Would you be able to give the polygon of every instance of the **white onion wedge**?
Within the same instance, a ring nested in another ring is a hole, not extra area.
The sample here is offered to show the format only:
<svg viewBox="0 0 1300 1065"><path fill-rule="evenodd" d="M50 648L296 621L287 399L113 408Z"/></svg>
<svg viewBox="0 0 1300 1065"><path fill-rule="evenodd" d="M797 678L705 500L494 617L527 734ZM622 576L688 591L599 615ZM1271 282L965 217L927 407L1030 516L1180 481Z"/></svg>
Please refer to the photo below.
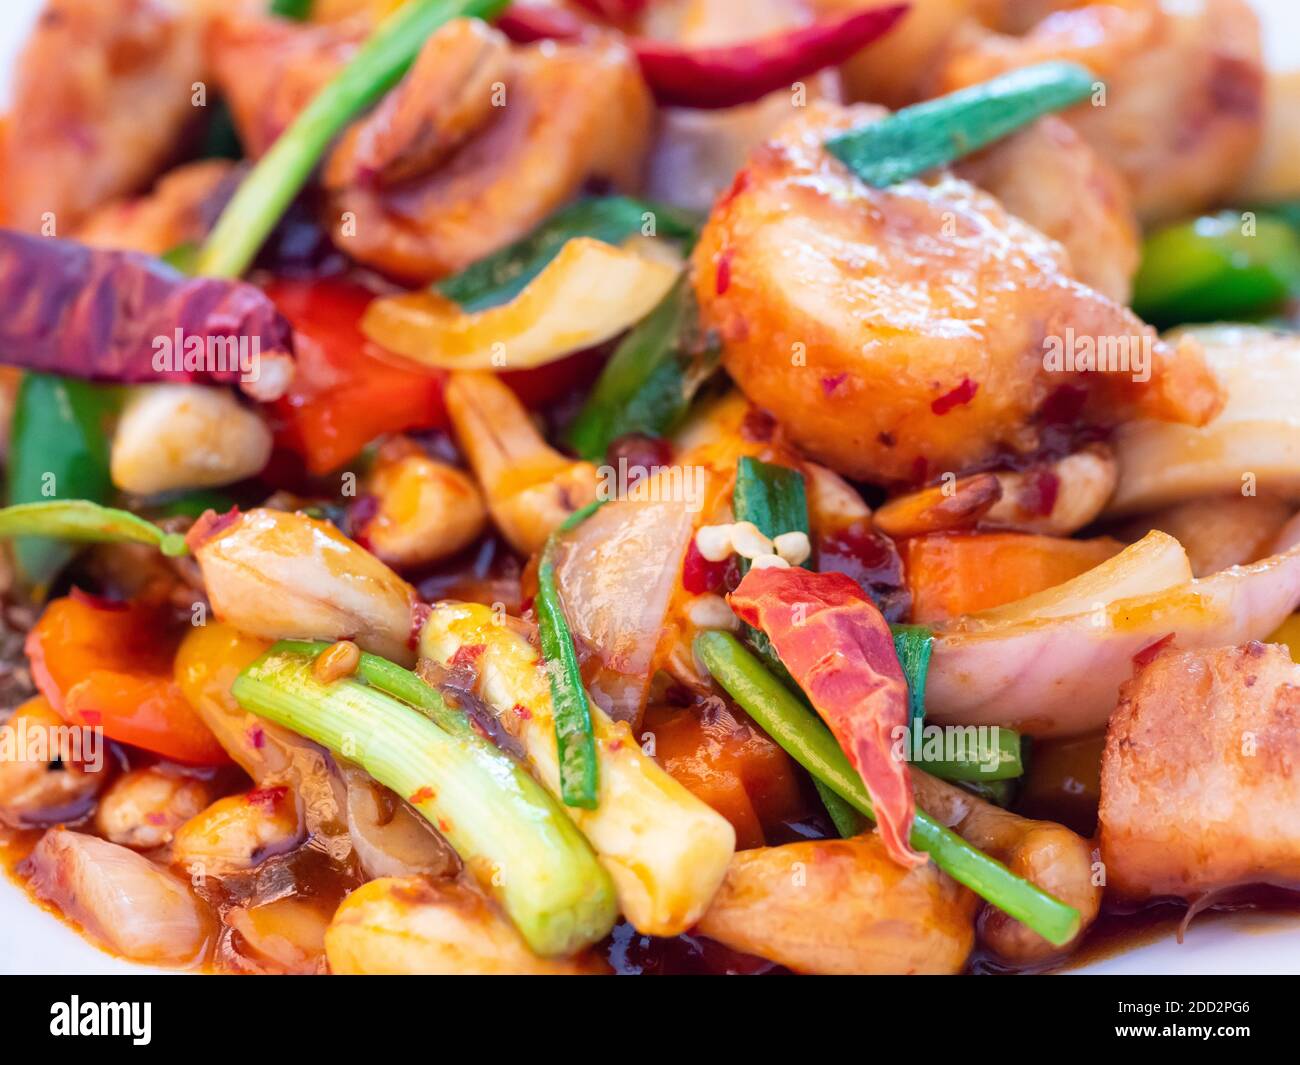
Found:
<svg viewBox="0 0 1300 1065"><path fill-rule="evenodd" d="M556 583L572 631L597 650L602 668L587 682L593 696L615 720L629 721L635 730L644 710L656 651L664 630L666 615L682 569L682 560L693 533L693 520L686 503L671 496L671 472L637 484L632 491L645 492L645 499L619 499L598 510L561 542L556 560Z"/></svg>
<svg viewBox="0 0 1300 1065"><path fill-rule="evenodd" d="M455 302L429 291L373 300L362 321L364 334L388 350L427 366L466 370L518 370L542 366L613 337L641 319L662 300L680 272L680 264L666 262L658 252L651 256L639 242L619 248L584 236L569 240L555 257L511 302L468 314Z"/></svg>
<svg viewBox="0 0 1300 1065"><path fill-rule="evenodd" d="M927 717L940 724L1000 724L1036 736L1074 735L1103 727L1116 705L1119 685L1133 673L1133 656L1171 634L1179 648L1230 646L1265 638L1300 604L1300 551L1300 547L1255 563L1137 597L1099 599L1092 609L1067 616L1053 615L999 621L972 614L937 632L927 688Z"/></svg>
<svg viewBox="0 0 1300 1065"><path fill-rule="evenodd" d="M1192 335L1203 347L1206 360L1228 395L1222 413L1201 428L1142 420L1121 425L1113 440L1120 469L1120 480L1106 512L1111 515L1130 514L1204 495L1246 492L1300 499L1300 337L1253 326L1227 325L1181 330L1177 335Z"/></svg>
<svg viewBox="0 0 1300 1065"><path fill-rule="evenodd" d="M1093 610L1097 604L1151 594L1183 584L1194 577L1185 551L1176 539L1155 529L1141 540L1106 561L1068 581L1025 598L954 621L950 627L962 631L980 629L989 624L1002 624L1069 616Z"/></svg>
<svg viewBox="0 0 1300 1065"><path fill-rule="evenodd" d="M45 834L30 856L30 884L37 897L49 902L109 949L131 960L183 966L200 962L215 932L210 916L184 882L130 849L92 836L56 827Z"/></svg>

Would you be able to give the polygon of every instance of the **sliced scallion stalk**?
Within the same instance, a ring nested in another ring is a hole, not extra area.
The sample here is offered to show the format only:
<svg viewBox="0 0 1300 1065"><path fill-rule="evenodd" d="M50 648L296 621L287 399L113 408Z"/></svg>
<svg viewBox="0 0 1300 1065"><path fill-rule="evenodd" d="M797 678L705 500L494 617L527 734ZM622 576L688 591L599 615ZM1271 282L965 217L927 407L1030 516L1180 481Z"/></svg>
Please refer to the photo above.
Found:
<svg viewBox="0 0 1300 1065"><path fill-rule="evenodd" d="M928 749L929 743L922 726L913 726L905 753L911 762L933 776L950 781L988 783L1019 778L1023 773L1021 754L1021 737L1014 729L998 727L993 729L991 738L988 730L974 726L953 726L934 733L943 748L938 757L932 757ZM958 745L956 750L950 753L947 748L954 744Z"/></svg>
<svg viewBox="0 0 1300 1065"><path fill-rule="evenodd" d="M567 956L605 936L618 916L612 882L578 829L544 789L506 754L470 730L449 731L434 722L446 709L439 695L412 674L395 679L393 664L363 654L359 677L324 683L313 674L312 658L297 649L319 645L284 643L275 645L238 677L230 690L239 703L252 712L307 737L357 764L405 799L443 834L484 889L497 899L531 948L541 956ZM400 688L423 705L424 712L363 680L367 675Z"/></svg>
<svg viewBox="0 0 1300 1065"><path fill-rule="evenodd" d="M785 532L799 531L809 535L810 526L804 481L800 473L787 467L763 462L748 455L738 459L733 496L733 512L737 522L748 521L767 537L773 538ZM790 687L798 688L777 655L765 633L749 625L744 625L745 639L775 674ZM747 572L751 561L742 557L740 563L742 573ZM805 568L811 568L810 560L803 564Z"/></svg>
<svg viewBox="0 0 1300 1065"><path fill-rule="evenodd" d="M922 727L925 715L925 693L928 669L933 647L933 632L921 625L891 625L896 655L903 670L909 689L909 726L913 731Z"/></svg>
<svg viewBox="0 0 1300 1065"><path fill-rule="evenodd" d="M1189 322L1253 320L1277 310L1300 288L1300 238L1285 221L1261 213L1248 220L1238 211L1226 211L1159 228L1144 240L1142 259L1134 279L1133 308L1143 319L1161 328Z"/></svg>
<svg viewBox="0 0 1300 1065"><path fill-rule="evenodd" d="M744 456L738 461L736 481L733 492L733 511L736 521L751 521L765 536L772 537L791 531L811 532L804 478L796 470ZM859 834L866 828L867 820L831 788L814 776L814 786L837 832L843 839ZM770 671L801 701L807 700L780 660L765 633L749 625L743 625L745 640L759 656ZM741 559L743 569L748 569L748 560Z"/></svg>
<svg viewBox="0 0 1300 1065"><path fill-rule="evenodd" d="M611 442L631 432L663 437L683 420L695 395L716 370L720 356L720 346L697 336L695 299L685 278L680 279L660 305L627 333L605 365L584 406L566 432L566 441L572 450L587 461L603 462Z"/></svg>
<svg viewBox="0 0 1300 1065"><path fill-rule="evenodd" d="M824 147L867 184L881 188L951 163L1006 136L1041 117L1085 100L1093 92L1098 79L1084 67L1072 63L1050 62L1016 70L983 83L899 110L879 120L830 138Z"/></svg>
<svg viewBox="0 0 1300 1065"><path fill-rule="evenodd" d="M303 21L310 17L314 0L270 0L268 11L276 16L297 21Z"/></svg>
<svg viewBox="0 0 1300 1065"><path fill-rule="evenodd" d="M72 499L18 504L0 509L0 539L24 536L39 536L61 541L92 543L142 543L155 547L170 558L188 554L184 537L176 533L168 533L154 524L128 511L104 506L86 499Z"/></svg>
<svg viewBox="0 0 1300 1065"><path fill-rule="evenodd" d="M112 494L107 426L117 403L115 390L73 378L31 372L23 374L14 407L7 466L7 502L15 505L62 500L107 500ZM41 596L74 552L66 542L46 537L21 538L14 544L14 561L20 577Z"/></svg>
<svg viewBox="0 0 1300 1065"><path fill-rule="evenodd" d="M555 581L555 554L558 538L578 525L604 503L599 500L578 510L562 523L544 547L539 560L536 605L540 643L551 691L556 735L561 796L566 805L595 810L598 800L598 762L589 701L583 684L572 634L565 617Z"/></svg>

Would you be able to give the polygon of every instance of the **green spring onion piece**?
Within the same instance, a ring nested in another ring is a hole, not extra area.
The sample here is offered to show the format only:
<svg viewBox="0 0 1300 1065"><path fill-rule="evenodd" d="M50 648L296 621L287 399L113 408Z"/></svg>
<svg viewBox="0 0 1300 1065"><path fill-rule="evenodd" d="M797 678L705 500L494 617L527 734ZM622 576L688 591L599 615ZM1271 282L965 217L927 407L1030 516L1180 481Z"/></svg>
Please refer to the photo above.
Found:
<svg viewBox="0 0 1300 1065"><path fill-rule="evenodd" d="M733 511L736 521L751 521L761 533L771 538L786 532L801 531L808 535L810 527L804 480L800 473L787 467L766 463L748 456L738 459L736 480L733 491ZM798 691L798 686L779 659L767 635L760 630L746 624L743 628L745 639L773 673L792 689ZM741 573L747 572L750 566L749 560L740 558ZM810 560L802 565L811 568Z"/></svg>
<svg viewBox="0 0 1300 1065"><path fill-rule="evenodd" d="M713 630L697 636L694 646L696 655L725 690L795 760L864 815L874 820L873 806L864 784L825 725L781 684L730 634ZM913 848L928 853L942 870L1055 945L1065 945L1077 934L1080 924L1079 912L1038 888L918 810L909 837Z"/></svg>
<svg viewBox="0 0 1300 1065"><path fill-rule="evenodd" d="M1300 200L1285 200L1272 202L1260 205L1252 205L1247 208L1257 215L1266 215L1275 218L1289 226L1294 231L1300 234Z"/></svg>
<svg viewBox="0 0 1300 1065"><path fill-rule="evenodd" d="M363 654L359 677L324 683L314 677L311 658L296 649L321 645L278 643L237 677L231 693L247 710L299 733L358 765L404 798L443 834L481 884L502 906L532 950L542 956L568 955L606 936L618 915L612 881L565 812L523 768L485 739L464 728L454 732L438 726L432 718L452 713L435 691L411 674L398 681L393 664ZM375 675L404 690L419 702L412 706L364 680Z"/></svg>
<svg viewBox="0 0 1300 1065"><path fill-rule="evenodd" d="M812 780L815 789L838 835L842 838L850 838L862 834L871 822L855 808L839 796L834 790L814 776Z"/></svg>
<svg viewBox="0 0 1300 1065"><path fill-rule="evenodd" d="M432 33L454 17L471 16L488 19L502 12L510 0L410 0L383 21L342 71L320 91L254 167L223 212L199 254L195 272L201 276L238 277L249 268L265 240L313 171L331 141L349 121L377 101L402 78Z"/></svg>
<svg viewBox="0 0 1300 1065"><path fill-rule="evenodd" d="M537 276L571 238L589 237L614 245L640 233L691 243L694 239L701 220L693 213L624 196L609 196L581 200L558 209L527 236L434 285L434 290L460 304L467 311L476 311L509 302Z"/></svg>
<svg viewBox="0 0 1300 1065"><path fill-rule="evenodd" d="M8 468L8 503L24 504L56 500L107 500L113 492L109 470L109 447L106 424L117 403L115 391L79 380L35 373L24 373L18 393L12 426ZM14 550L18 573L40 596L75 552L65 541L43 538L19 539Z"/></svg>
<svg viewBox="0 0 1300 1065"><path fill-rule="evenodd" d="M178 557L189 553L184 537L177 533L168 533L154 524L128 511L103 506L89 500L79 499L29 503L0 508L0 539L31 535L66 541L96 543L142 543L155 547L168 557Z"/></svg>
<svg viewBox="0 0 1300 1065"><path fill-rule="evenodd" d="M563 611L555 581L555 554L560 536L576 527L606 501L598 500L574 512L550 537L540 556L538 570L538 590L535 601L541 649L551 690L556 734L561 797L566 805L594 810L598 802L598 762L589 701L583 684L572 635Z"/></svg>
<svg viewBox="0 0 1300 1065"><path fill-rule="evenodd" d="M1260 214L1247 219L1239 212L1227 211L1156 230L1144 242L1142 259L1134 281L1133 308L1141 317L1161 328L1187 322L1248 319L1263 316L1279 308L1300 284L1300 238L1285 221Z"/></svg>
<svg viewBox="0 0 1300 1065"><path fill-rule="evenodd" d="M303 21L310 17L314 0L270 0L268 9L270 14L280 17L299 21Z"/></svg>
<svg viewBox="0 0 1300 1065"><path fill-rule="evenodd" d="M907 681L909 690L909 727L914 731L923 725L925 714L925 693L928 669L933 647L933 634L929 629L918 625L891 625L896 654Z"/></svg>
<svg viewBox="0 0 1300 1065"><path fill-rule="evenodd" d="M824 146L867 184L882 188L948 164L1004 137L1043 116L1079 103L1093 92L1098 79L1084 67L1072 63L1050 62L1016 70L971 87L906 108L875 122L830 138Z"/></svg>
<svg viewBox="0 0 1300 1065"><path fill-rule="evenodd" d="M448 706L442 694L413 672L377 655L363 653L356 674L368 684L414 707L452 735L475 734L467 714ZM277 645L281 650L314 658L332 645L327 641L294 641L282 640Z"/></svg>
<svg viewBox="0 0 1300 1065"><path fill-rule="evenodd" d="M804 477L797 471L784 466L766 463L745 455L738 462L733 497L733 508L736 520L752 522L763 534L771 538L786 532L799 531L809 535L810 529ZM749 560L741 558L743 571L748 571ZM810 562L804 562L804 568L810 568Z"/></svg>
<svg viewBox="0 0 1300 1065"><path fill-rule="evenodd" d="M958 786L980 799L991 804L1005 809L1009 807L1016 793L1016 782L1012 780L995 780L989 782L977 781L966 781L958 782Z"/></svg>
<svg viewBox="0 0 1300 1065"><path fill-rule="evenodd" d="M687 280L679 280L658 307L626 334L605 365L591 393L566 434L566 443L579 456L591 462L603 462L611 442L633 432L660 437L675 428L684 418L695 395L717 369L721 350L717 342L700 337L696 328L697 309Z"/></svg>
<svg viewBox="0 0 1300 1065"><path fill-rule="evenodd" d="M234 120L227 103L223 100L217 100L209 107L210 117L198 151L199 158L207 159L213 158L237 161L244 159L245 153ZM185 245L194 249L193 255L197 256L197 244ZM191 272L187 267L173 263L185 272ZM165 254L164 259L170 261Z"/></svg>
<svg viewBox="0 0 1300 1065"><path fill-rule="evenodd" d="M172 246L158 258L182 273L193 274L200 251L199 246L192 241Z"/></svg>

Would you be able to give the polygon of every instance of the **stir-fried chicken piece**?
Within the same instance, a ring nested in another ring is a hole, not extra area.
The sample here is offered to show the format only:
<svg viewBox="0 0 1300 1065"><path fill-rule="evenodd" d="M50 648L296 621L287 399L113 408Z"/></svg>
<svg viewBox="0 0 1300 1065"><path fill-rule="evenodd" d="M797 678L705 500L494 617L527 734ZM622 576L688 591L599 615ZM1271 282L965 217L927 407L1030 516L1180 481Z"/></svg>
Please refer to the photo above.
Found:
<svg viewBox="0 0 1300 1065"><path fill-rule="evenodd" d="M958 165L957 173L995 196L1007 209L1066 247L1074 277L1117 303L1127 303L1140 255L1140 234L1127 184L1119 173L1064 120L1051 115Z"/></svg>
<svg viewBox="0 0 1300 1065"><path fill-rule="evenodd" d="M1167 650L1138 670L1124 688L1109 726L1101 774L1100 837L1108 889L1130 898L1173 896L1194 899L1229 886L1262 882L1289 884L1300 882L1300 670L1284 647L1253 642L1240 647L1192 651Z"/></svg>
<svg viewBox="0 0 1300 1065"><path fill-rule="evenodd" d="M759 150L715 208L694 253L694 281L704 324L719 331L727 369L752 402L772 412L803 450L848 476L881 481L924 481L942 471L962 471L1008 451L1027 454L1040 449L1044 424L1108 425L1139 414L1200 425L1219 409L1219 389L1194 344L1171 349L1129 311L1075 280L1063 248L1003 209L993 198L952 175L876 189L862 183L821 148L826 136L876 117L874 110L819 104ZM1109 371L1079 370L1075 355L1088 349L1108 355Z"/></svg>
<svg viewBox="0 0 1300 1065"><path fill-rule="evenodd" d="M451 274L518 239L592 181L625 190L635 187L649 139L653 106L632 54L619 42L519 47L502 56L494 31L477 31L477 59L471 61L472 77L457 90L464 95L433 103L429 84L446 85L449 67L470 58L454 23L429 40L421 60L372 121L363 124L355 140L345 140L327 168L327 185L333 185L331 220L346 218L352 225L330 225L340 248L355 259L416 283ZM379 182L367 178L347 156L382 138Z"/></svg>
<svg viewBox="0 0 1300 1065"><path fill-rule="evenodd" d="M1021 36L1002 35L968 22L950 45L950 57L935 89L942 92L980 82L1005 71L1053 59L1079 60L1106 82L1104 104L1082 104L1068 112L1068 120L1130 183L1140 215L1147 220L1174 217L1201 209L1232 190L1251 163L1262 133L1264 84L1258 18L1244 0L1111 0L1052 12Z"/></svg>
<svg viewBox="0 0 1300 1065"><path fill-rule="evenodd" d="M90 211L106 201L139 190L177 150L179 134L202 113L192 104L193 85L202 79L201 17L180 0L49 0L18 64L6 142L8 159L3 167L5 224L20 229L68 235Z"/></svg>
<svg viewBox="0 0 1300 1065"><path fill-rule="evenodd" d="M419 284L450 274L521 237L590 182L628 190L637 184L650 136L653 105L631 51L615 40L512 48L499 33L469 20L454 20L429 38L414 66L373 112L345 134L324 168L324 183L330 191L327 226L346 255L390 274ZM250 156L260 155L351 56L371 24L361 18L308 27L265 18L223 19L208 38L213 66Z"/></svg>
<svg viewBox="0 0 1300 1065"><path fill-rule="evenodd" d="M723 883L699 924L700 932L733 948L779 962L799 972L833 975L896 974L950 974L960 971L972 947L976 897L931 863L907 870L890 859L877 832L849 839L808 841L736 852Z"/></svg>
<svg viewBox="0 0 1300 1065"><path fill-rule="evenodd" d="M368 17L317 26L248 15L223 17L215 20L206 37L205 48L217 87L229 106L245 153L254 160L264 153L300 112L355 53L372 28Z"/></svg>
<svg viewBox="0 0 1300 1065"><path fill-rule="evenodd" d="M148 194L114 201L95 210L83 223L74 235L78 241L95 247L138 251L158 256L182 245L201 241L215 220L229 193L234 191L239 171L233 162L220 159L207 159L183 165L163 176Z"/></svg>
<svg viewBox="0 0 1300 1065"><path fill-rule="evenodd" d="M458 18L443 28L421 52L398 91L390 92L370 116L353 126L330 158L325 180L327 185L338 188L353 184L392 184L425 173L442 163L448 156L489 119L494 102L494 86L503 84L509 70L509 46L504 36L477 20ZM508 97L500 95L500 107Z"/></svg>

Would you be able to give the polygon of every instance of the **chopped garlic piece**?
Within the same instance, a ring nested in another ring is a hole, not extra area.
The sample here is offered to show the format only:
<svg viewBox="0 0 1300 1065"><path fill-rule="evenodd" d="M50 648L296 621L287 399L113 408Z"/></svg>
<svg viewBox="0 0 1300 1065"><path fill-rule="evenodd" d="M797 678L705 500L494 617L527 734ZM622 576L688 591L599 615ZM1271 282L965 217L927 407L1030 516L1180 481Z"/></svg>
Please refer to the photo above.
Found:
<svg viewBox="0 0 1300 1065"><path fill-rule="evenodd" d="M753 560L773 553L773 542L766 536L750 521L735 523L731 529L731 539L734 550L743 557Z"/></svg>
<svg viewBox="0 0 1300 1065"><path fill-rule="evenodd" d="M800 565L811 556L811 546L808 535L801 531L793 531L781 534L774 538L773 542L776 553L792 566Z"/></svg>
<svg viewBox="0 0 1300 1065"><path fill-rule="evenodd" d="M696 532L695 539L696 547L702 557L708 562L720 562L725 560L733 553L732 538L733 525L728 524L703 526Z"/></svg>
<svg viewBox="0 0 1300 1065"><path fill-rule="evenodd" d="M780 568L790 568L790 563L780 556L775 554L769 554L765 555L761 555L753 559L751 564L753 569Z"/></svg>

